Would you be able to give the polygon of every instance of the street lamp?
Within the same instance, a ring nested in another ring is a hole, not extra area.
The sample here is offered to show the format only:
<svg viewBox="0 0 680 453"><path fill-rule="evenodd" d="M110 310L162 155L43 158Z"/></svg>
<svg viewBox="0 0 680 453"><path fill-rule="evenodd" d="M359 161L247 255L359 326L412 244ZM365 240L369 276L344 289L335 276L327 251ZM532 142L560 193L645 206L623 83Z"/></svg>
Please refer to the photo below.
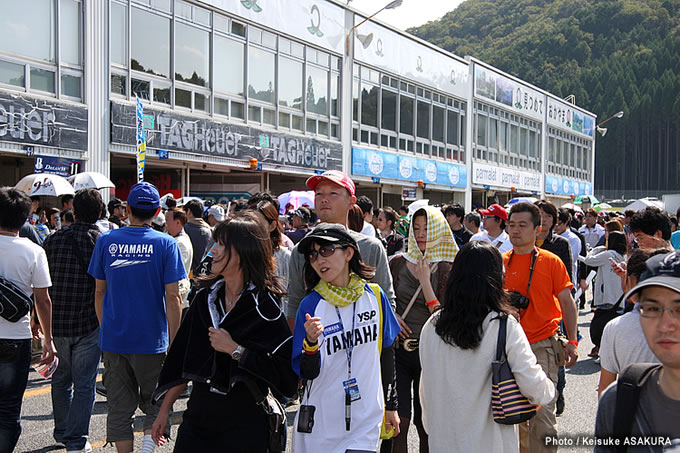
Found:
<svg viewBox="0 0 680 453"><path fill-rule="evenodd" d="M356 29L364 23L371 19L384 10L389 9L394 9L400 6L403 2L403 0L393 0L375 13L366 18L362 21L356 25L351 28L346 36L346 55L349 56L350 52L350 38L354 31ZM369 33L368 35L357 35L361 42L363 47L366 48L369 46L373 38L373 34Z"/></svg>
<svg viewBox="0 0 680 453"><path fill-rule="evenodd" d="M616 118L622 118L624 115L624 111L620 111L603 121L596 126L596 130L604 137L605 136L607 132L607 128L603 128L599 126L601 126L610 120Z"/></svg>

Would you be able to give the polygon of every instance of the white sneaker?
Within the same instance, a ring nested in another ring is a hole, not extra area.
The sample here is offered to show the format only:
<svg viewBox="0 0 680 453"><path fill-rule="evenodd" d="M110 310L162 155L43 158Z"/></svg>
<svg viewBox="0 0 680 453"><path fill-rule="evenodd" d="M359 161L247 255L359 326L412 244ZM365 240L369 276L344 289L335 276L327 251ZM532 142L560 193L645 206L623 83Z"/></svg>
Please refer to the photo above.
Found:
<svg viewBox="0 0 680 453"><path fill-rule="evenodd" d="M87 441L83 449L79 450L67 450L67 453L91 453L93 450L91 445L89 441Z"/></svg>

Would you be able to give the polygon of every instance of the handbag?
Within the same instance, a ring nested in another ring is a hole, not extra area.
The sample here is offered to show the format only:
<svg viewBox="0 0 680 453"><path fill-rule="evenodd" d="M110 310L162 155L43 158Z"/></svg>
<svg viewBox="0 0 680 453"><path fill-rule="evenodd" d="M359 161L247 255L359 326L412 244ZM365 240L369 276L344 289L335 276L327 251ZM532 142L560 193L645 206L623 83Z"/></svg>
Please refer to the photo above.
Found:
<svg viewBox="0 0 680 453"><path fill-rule="evenodd" d="M621 303L622 303L624 294L622 294L615 304L607 307L597 308L591 321L589 331L591 340L593 344L599 346L601 341L604 329L607 323L622 314L619 312Z"/></svg>
<svg viewBox="0 0 680 453"><path fill-rule="evenodd" d="M33 297L27 295L14 283L7 279L0 277L0 316L10 322L17 322L30 312L33 306Z"/></svg>
<svg viewBox="0 0 680 453"><path fill-rule="evenodd" d="M281 453L285 451L286 447L287 426L286 423L286 413L283 406L273 395L268 387L266 396L256 383L252 379L248 379L244 381L253 396L257 404L263 408L267 417L269 438L268 441L268 453Z"/></svg>
<svg viewBox="0 0 680 453"><path fill-rule="evenodd" d="M496 423L507 425L518 424L530 419L536 414L536 406L530 403L526 397L522 395L518 385L514 377L507 360L505 348L506 340L507 317L499 317L499 330L498 335L496 357L492 364L492 383L491 402L493 418Z"/></svg>

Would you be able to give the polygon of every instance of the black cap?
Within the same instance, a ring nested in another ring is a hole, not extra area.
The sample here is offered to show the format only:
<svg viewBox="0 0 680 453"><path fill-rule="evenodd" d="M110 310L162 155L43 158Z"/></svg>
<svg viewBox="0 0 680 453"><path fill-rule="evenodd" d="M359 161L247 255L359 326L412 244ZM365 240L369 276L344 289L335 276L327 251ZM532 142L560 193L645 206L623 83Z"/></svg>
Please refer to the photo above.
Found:
<svg viewBox="0 0 680 453"><path fill-rule="evenodd" d="M298 248L301 253L305 254L310 250L313 243L317 242L346 244L356 249L358 249L356 242L347 229L347 228L340 224L321 223L307 234L298 244Z"/></svg>
<svg viewBox="0 0 680 453"><path fill-rule="evenodd" d="M624 300L641 291L643 288L653 286L661 286L680 293L680 250L666 254L653 256L646 261L646 270L642 275L639 283L625 295Z"/></svg>
<svg viewBox="0 0 680 453"><path fill-rule="evenodd" d="M302 206L293 212L293 215L299 216L306 223L308 223L311 219L311 211L307 208L303 206Z"/></svg>
<svg viewBox="0 0 680 453"><path fill-rule="evenodd" d="M114 198L110 200L108 204L108 210L112 212L113 210L114 209L119 206L122 206L123 204L121 200L116 198Z"/></svg>

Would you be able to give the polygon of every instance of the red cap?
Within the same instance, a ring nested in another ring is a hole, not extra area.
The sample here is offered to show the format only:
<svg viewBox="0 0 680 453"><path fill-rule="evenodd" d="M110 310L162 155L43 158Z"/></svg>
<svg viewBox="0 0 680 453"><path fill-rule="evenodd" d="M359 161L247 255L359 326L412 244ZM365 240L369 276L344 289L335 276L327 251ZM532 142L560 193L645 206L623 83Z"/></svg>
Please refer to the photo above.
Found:
<svg viewBox="0 0 680 453"><path fill-rule="evenodd" d="M307 179L306 185L309 189L314 190L320 181L327 180L347 189L351 196L355 196L355 185L351 178L350 178L343 172L336 170L328 170L319 175L315 175Z"/></svg>
<svg viewBox="0 0 680 453"><path fill-rule="evenodd" d="M497 204L493 204L487 209L482 209L479 211L482 215L487 216L495 216L507 221L508 219L507 211L501 205Z"/></svg>

